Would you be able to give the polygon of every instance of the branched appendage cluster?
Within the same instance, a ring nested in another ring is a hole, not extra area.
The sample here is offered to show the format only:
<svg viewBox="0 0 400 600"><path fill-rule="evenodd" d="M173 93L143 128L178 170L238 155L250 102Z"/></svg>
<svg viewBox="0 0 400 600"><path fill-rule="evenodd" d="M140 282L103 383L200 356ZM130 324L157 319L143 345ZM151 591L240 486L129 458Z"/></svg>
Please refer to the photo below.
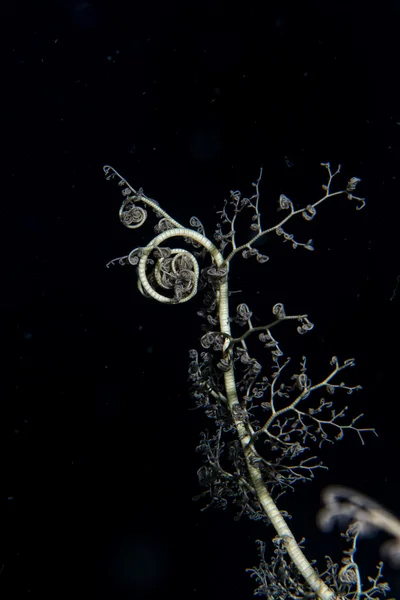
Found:
<svg viewBox="0 0 400 600"><path fill-rule="evenodd" d="M350 523L350 528L354 533L355 537L369 537L381 529L393 538L383 543L380 549L382 557L386 559L395 568L400 568L400 520L375 501L355 490L342 486L329 486L322 491L321 498L323 506L317 517L317 523L323 531L331 531L336 523L341 525Z"/></svg>
<svg viewBox="0 0 400 600"><path fill-rule="evenodd" d="M316 216L318 206L330 198L343 195L357 203L360 210L366 202L353 193L360 180L352 177L343 190L332 191L332 182L341 169L332 172L329 163L323 163L329 179L323 186L324 195L315 202L297 210L286 196L280 195L278 210L287 212L274 226L263 227L260 209L260 193L261 171L251 198L242 197L239 191L232 191L221 212L221 222L214 233L214 242L207 238L201 222L195 217L190 220L191 228L186 228L175 220L141 190L137 191L109 165L104 168L107 179L117 179L124 198L119 213L122 223L129 228L136 228L143 224L150 208L156 216L155 235L146 246L134 248L130 254L110 262L137 266L138 287L142 294L164 303L178 304L189 300L201 289L205 306L198 312L203 320L202 351L190 350L189 378L196 407L202 408L213 423L213 431L202 433L198 451L203 455L204 463L197 473L203 491L197 498L208 497L207 506L216 505L225 508L229 501L237 507L237 518L244 514L273 525L277 533L275 554L270 567L251 571L261 582L256 592L271 598L305 597L332 600L342 595L342 582L332 567L320 575L304 555L286 522L287 515L278 509L275 503L279 496L298 482L312 478L316 469L323 466L316 456L307 456L309 445L340 440L347 429L356 432L363 444L363 433L372 430L358 427L359 417L347 419L347 406L337 409L331 399L337 391L353 392L361 386L348 386L337 377L355 364L353 358L342 361L333 356L330 369L320 381L313 383L308 374L306 357L302 359L298 368L291 371L290 357L285 359L274 333L277 325L286 321L296 321L298 334L306 334L313 326L306 315L288 315L280 302L273 307L271 321L261 326L253 326L251 309L244 303L239 304L231 317L228 276L233 258L240 252L244 258L256 257L260 264L269 259L252 246L256 240L275 232L284 242L290 242L294 248L313 250L313 241L299 242L287 229L288 222L299 214L308 222ZM266 375L250 349L249 342L258 339L262 351L269 354L271 367ZM250 240L239 244L236 228L239 219L244 212L250 217ZM179 238L191 246L190 250L169 247L171 238Z"/></svg>
<svg viewBox="0 0 400 600"><path fill-rule="evenodd" d="M321 381L314 383L308 378L306 357L302 358L297 373L285 375L289 368L291 358L284 359L277 341L269 330L281 320L294 318L300 323L296 329L301 334L311 329L312 325L306 315L286 316L282 304L274 306L273 313L279 317L267 326L252 328L251 314L246 304L237 306L237 315L232 321L242 324L246 320L246 332L239 337L230 339L230 353L216 363L208 350L199 354L192 349L189 377L192 382L192 393L197 405L204 407L207 415L215 420L217 426L227 434L232 434L231 444L237 444L234 423L226 407L221 372L228 368L231 359L237 375L237 388L241 395L241 400L237 408L241 415L250 437L248 443L253 446L253 460L257 462L270 489L288 490L294 483L312 478L315 470L324 465L314 456L303 458L311 442L321 447L324 442L332 443L342 439L346 430L353 430L364 444L363 433L376 432L372 429L359 427L357 423L362 415L346 420L348 405L338 410L334 406L333 401L322 396L317 404L310 401L311 393L321 391L332 397L338 389L351 394L356 390L360 390L362 386L348 386L337 379L338 374L355 365L354 359L347 359L341 365L337 357L331 358L331 370ZM272 365L269 377L262 374L262 365L254 358L250 357L245 339L256 330L260 330L258 338L271 353ZM207 332L200 340L204 349L222 350L224 336L215 332ZM218 452L214 451L214 473L217 475L224 448L219 444ZM211 464L203 442L199 449L207 456L206 463ZM242 465L234 464L234 472L242 472ZM235 480L225 477L226 487ZM227 489L226 494L234 495Z"/></svg>
<svg viewBox="0 0 400 600"><path fill-rule="evenodd" d="M288 559L287 551L284 538L277 537L272 540L275 547L272 558L268 564L266 557L266 545L262 540L256 540L259 547L259 565L246 570L256 582L257 587L253 595L260 596L265 596L268 600L302 598L316 598L315 592L305 585L298 571ZM376 573L374 577L368 577L366 586L362 584L361 577L355 556L359 534L357 527L353 524L341 536L351 546L343 552L342 566L333 562L329 556L325 556L326 564L325 570L319 573L319 577L334 591L334 598L341 600L374 600L380 595L386 596L386 592L390 591L389 585L382 580L383 563L379 562L376 568ZM313 566L318 573L317 561L312 561ZM298 542L303 549L305 540Z"/></svg>

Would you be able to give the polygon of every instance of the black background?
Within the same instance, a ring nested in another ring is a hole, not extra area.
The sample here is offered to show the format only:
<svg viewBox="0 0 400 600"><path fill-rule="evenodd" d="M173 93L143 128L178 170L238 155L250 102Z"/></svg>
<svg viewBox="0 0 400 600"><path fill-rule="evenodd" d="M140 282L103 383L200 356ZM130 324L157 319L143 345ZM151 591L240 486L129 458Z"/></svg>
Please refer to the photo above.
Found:
<svg viewBox="0 0 400 600"><path fill-rule="evenodd" d="M320 198L326 178L320 162L342 163L338 190L353 176L363 179L356 192L368 199L363 212L343 196L322 205L312 224L301 219L286 227L302 242L314 238L315 253L292 249L274 234L260 250L271 257L264 266L238 257L231 270L231 288L243 290L233 297L233 306L245 300L261 323L269 321L273 304L283 302L289 314L307 313L316 328L301 339L290 326L276 334L285 353L296 359L306 353L313 381L327 373L330 356L357 358L357 366L342 377L347 383L363 385L363 391L345 398L354 416L363 411L365 427L376 427L379 439L367 434L365 447L351 430L342 442L324 447L322 457L329 468L282 500L281 505L291 513L294 533L307 538L307 557L340 559L340 533L322 534L314 525L321 489L328 483L351 485L400 514L398 406L399 257L398 242L400 99L398 84L400 7L397 2L257 2L235 3L216 0L130 3L119 2L51 0L2 4L0 11L5 48L2 52L2 234L1 338L3 345L1 388L1 597L80 595L90 598L155 598L162 594L203 599L252 597L254 586L244 569L258 563L255 538L269 539L273 531L245 519L234 522L234 510L200 512L202 505L191 500L199 491L196 473L202 462L195 450L200 432L210 425L189 399L187 376L188 349L200 346L199 299L182 306L160 306L138 294L134 267L105 268L106 262L150 241L155 220L135 232L124 228L117 217L121 199L116 184L104 181L102 164L111 163L137 189L141 187L177 220L187 224L193 214L201 219L211 237L228 190L239 189L248 196L262 166L261 207L265 225L276 223L279 194L284 193L299 207ZM360 545L360 562L373 575L380 538ZM398 575L387 567L393 596L400 598Z"/></svg>

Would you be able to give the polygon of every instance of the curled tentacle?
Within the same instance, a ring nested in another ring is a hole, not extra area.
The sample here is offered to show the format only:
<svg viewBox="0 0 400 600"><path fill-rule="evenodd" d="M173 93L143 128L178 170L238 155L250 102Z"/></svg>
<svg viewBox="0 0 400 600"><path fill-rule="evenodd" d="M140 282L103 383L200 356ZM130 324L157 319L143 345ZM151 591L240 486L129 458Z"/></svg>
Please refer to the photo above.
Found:
<svg viewBox="0 0 400 600"><path fill-rule="evenodd" d="M143 295L147 295L163 303L182 303L191 299L197 292L200 272L197 260L191 252L180 248L170 248L160 247L161 243L172 237L181 237L192 240L207 250L211 255L213 261L219 268L224 260L216 247L202 234L186 228L175 228L164 231L154 238L142 251L139 263L138 274L138 287Z"/></svg>
<svg viewBox="0 0 400 600"><path fill-rule="evenodd" d="M119 211L119 216L122 224L131 229L139 228L144 223L147 218L147 211L143 207L137 206L134 202L135 198L129 196L122 204Z"/></svg>

